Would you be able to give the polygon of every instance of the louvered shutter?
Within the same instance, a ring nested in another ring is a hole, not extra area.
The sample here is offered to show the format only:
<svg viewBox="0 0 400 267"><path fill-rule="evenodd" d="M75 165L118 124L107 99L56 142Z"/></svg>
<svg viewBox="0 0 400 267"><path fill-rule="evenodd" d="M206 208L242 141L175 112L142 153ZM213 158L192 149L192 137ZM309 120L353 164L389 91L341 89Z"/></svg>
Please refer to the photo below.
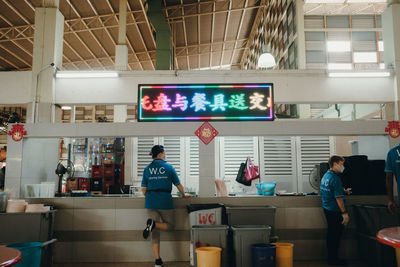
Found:
<svg viewBox="0 0 400 267"><path fill-rule="evenodd" d="M258 164L258 153L257 155L258 146L257 137L238 136L240 137L221 137L220 140L221 144L220 157L220 176L225 178L229 191L236 191L240 188L240 184L235 181L240 165L240 164L245 162L249 155L257 166Z"/></svg>
<svg viewBox="0 0 400 267"><path fill-rule="evenodd" d="M262 182L276 182L278 190L296 191L297 190L294 178L296 175L296 164L295 151L294 138L285 136L279 137L267 136L269 137L262 137L260 143L261 147L260 149L261 153L260 158L261 166L260 166Z"/></svg>
<svg viewBox="0 0 400 267"><path fill-rule="evenodd" d="M137 169L136 167L137 180L141 180L143 176L143 171L146 166L152 161L152 157L149 154L153 145L155 144L155 138L151 137L138 137L137 140Z"/></svg>
<svg viewBox="0 0 400 267"><path fill-rule="evenodd" d="M179 177L181 177L181 160L182 162L181 155L181 142L180 137L164 137L163 139L163 143L166 154L166 158L165 160L174 167Z"/></svg>
<svg viewBox="0 0 400 267"><path fill-rule="evenodd" d="M199 184L199 139L196 137L188 137L189 141L185 144L189 144L186 147L185 151L187 154L186 159L186 168L185 166L187 177L184 185L192 191L198 192Z"/></svg>
<svg viewBox="0 0 400 267"><path fill-rule="evenodd" d="M334 153L332 144L330 136L311 136L309 137L297 137L297 143L298 152L297 156L298 160L298 170L302 175L302 181L299 181L299 191L308 192L313 191L309 183L309 175L312 170L316 164L323 162L327 162L331 154Z"/></svg>

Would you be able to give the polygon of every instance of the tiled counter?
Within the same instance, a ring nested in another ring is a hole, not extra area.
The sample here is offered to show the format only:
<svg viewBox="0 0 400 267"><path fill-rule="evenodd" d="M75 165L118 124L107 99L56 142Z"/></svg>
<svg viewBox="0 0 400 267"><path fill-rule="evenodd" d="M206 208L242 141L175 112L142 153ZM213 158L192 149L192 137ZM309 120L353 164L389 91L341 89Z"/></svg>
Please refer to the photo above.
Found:
<svg viewBox="0 0 400 267"><path fill-rule="evenodd" d="M42 203L54 205L58 209L55 221L55 235L58 240L55 253L55 261L59 263L78 262L153 262L153 257L150 241L143 240L142 235L146 220L149 216L148 212L144 207L144 198L116 197L96 197L94 198L63 198L27 199L31 203ZM325 258L325 242L326 224L323 212L320 205L321 201L319 196L299 196L295 197L286 196L282 197L243 197L175 199L176 213L176 231L161 234L161 255L164 261L189 261L189 247L190 235L189 221L185 206L189 204L204 203L222 203L228 206L255 206L272 205L277 207L275 221L276 234L281 242L291 242L295 244L294 255L295 259L304 259L312 260ZM355 220L351 220L343 239L342 247L347 258L357 258L357 244L351 232ZM346 198L349 206L356 204L386 204L386 196L351 196ZM350 209L350 219L352 214Z"/></svg>

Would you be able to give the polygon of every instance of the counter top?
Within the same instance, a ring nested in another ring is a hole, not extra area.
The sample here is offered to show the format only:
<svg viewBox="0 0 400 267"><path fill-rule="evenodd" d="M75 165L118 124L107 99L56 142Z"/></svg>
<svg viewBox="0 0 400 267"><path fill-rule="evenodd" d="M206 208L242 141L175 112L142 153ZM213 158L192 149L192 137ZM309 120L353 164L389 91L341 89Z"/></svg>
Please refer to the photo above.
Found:
<svg viewBox="0 0 400 267"><path fill-rule="evenodd" d="M176 208L184 208L189 204L221 203L230 206L261 206L270 205L280 208L312 207L321 207L321 197L317 195L313 196L252 196L230 197L202 197L180 198L174 198L174 203ZM26 201L32 204L35 203L41 203L64 208L76 208L80 209L89 208L114 209L144 208L145 199L142 197L120 196L111 195L106 197L72 197L38 198L27 198ZM384 195L373 195L371 196L346 196L347 205L364 204L387 204L387 197Z"/></svg>

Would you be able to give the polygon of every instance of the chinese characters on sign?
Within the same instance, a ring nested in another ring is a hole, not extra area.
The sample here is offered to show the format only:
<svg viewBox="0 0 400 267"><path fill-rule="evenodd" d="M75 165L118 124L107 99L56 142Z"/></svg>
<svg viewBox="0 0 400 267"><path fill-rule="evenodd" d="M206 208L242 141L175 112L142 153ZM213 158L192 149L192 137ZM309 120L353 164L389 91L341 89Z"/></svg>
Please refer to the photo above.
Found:
<svg viewBox="0 0 400 267"><path fill-rule="evenodd" d="M209 123L208 122L204 122L195 132L195 135L198 136L201 141L206 145L207 145L218 135L218 131Z"/></svg>
<svg viewBox="0 0 400 267"><path fill-rule="evenodd" d="M139 85L139 94L138 121L146 121L203 120L274 120L273 103L273 84L213 84L180 84L178 85Z"/></svg>
<svg viewBox="0 0 400 267"><path fill-rule="evenodd" d="M11 136L13 140L17 142L22 140L23 136L25 136L27 133L24 128L24 125L20 124L14 124L13 126L12 124L12 129L7 134Z"/></svg>
<svg viewBox="0 0 400 267"><path fill-rule="evenodd" d="M388 123L388 127L385 128L385 132L388 132L389 134L392 138L396 138L400 136L400 126L398 121L389 121Z"/></svg>

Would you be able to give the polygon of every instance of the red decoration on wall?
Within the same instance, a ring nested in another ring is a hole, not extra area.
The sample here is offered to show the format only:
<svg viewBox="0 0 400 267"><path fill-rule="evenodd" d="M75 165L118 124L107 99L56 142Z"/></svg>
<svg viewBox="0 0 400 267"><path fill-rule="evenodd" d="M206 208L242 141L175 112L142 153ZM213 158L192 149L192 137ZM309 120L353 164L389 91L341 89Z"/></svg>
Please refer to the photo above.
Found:
<svg viewBox="0 0 400 267"><path fill-rule="evenodd" d="M8 135L12 136L12 139L17 142L22 140L23 138L23 136L27 135L27 133L24 128L24 125L20 124L15 124L11 126L13 127L12 128L8 133Z"/></svg>
<svg viewBox="0 0 400 267"><path fill-rule="evenodd" d="M400 128L399 121L389 121L388 123L388 127L385 128L385 132L388 132L389 134L392 138L396 138L400 136Z"/></svg>
<svg viewBox="0 0 400 267"><path fill-rule="evenodd" d="M195 135L206 145L207 145L218 135L218 131L209 123L208 122L204 122L195 132Z"/></svg>

